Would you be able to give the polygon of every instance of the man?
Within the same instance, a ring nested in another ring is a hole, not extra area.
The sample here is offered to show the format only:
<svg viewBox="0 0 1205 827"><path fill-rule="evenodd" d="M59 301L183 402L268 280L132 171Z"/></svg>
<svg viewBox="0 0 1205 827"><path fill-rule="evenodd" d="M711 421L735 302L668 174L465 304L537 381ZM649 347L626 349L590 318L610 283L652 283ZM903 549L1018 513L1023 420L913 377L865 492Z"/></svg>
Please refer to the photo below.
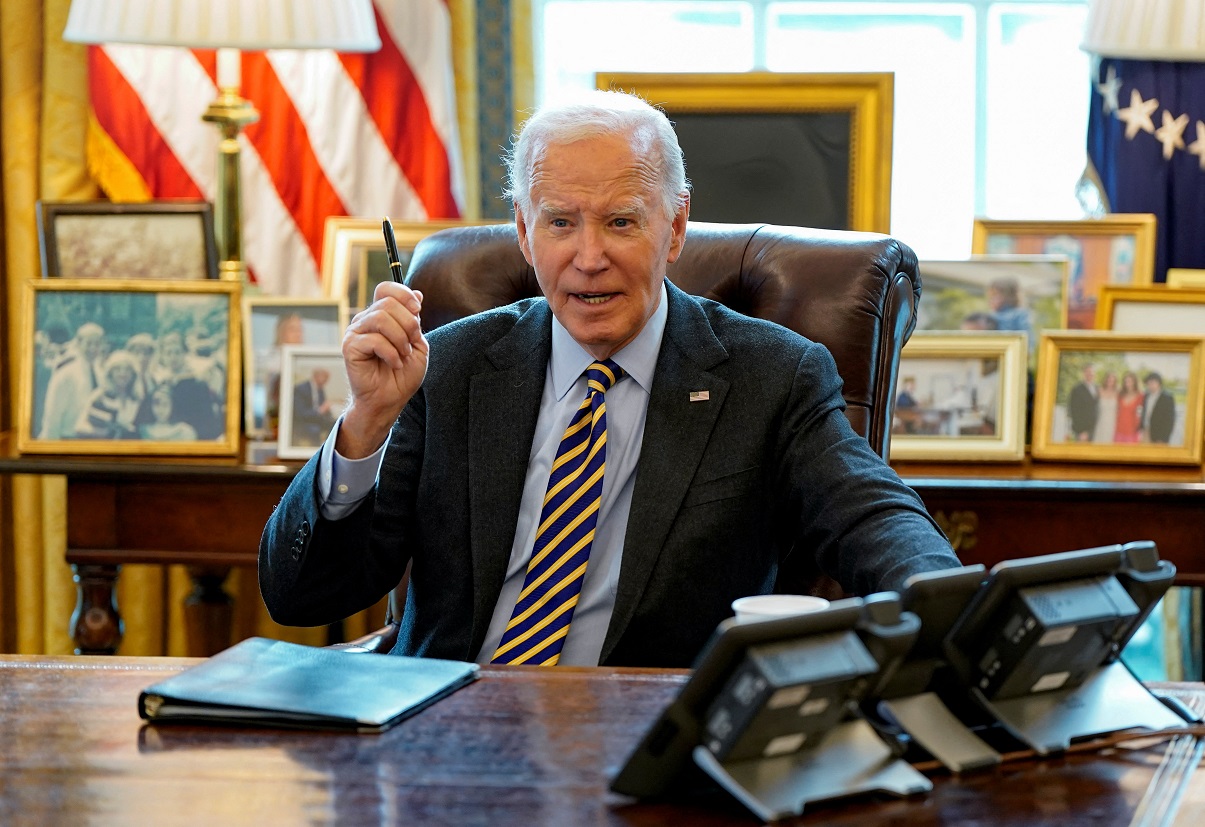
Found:
<svg viewBox="0 0 1205 827"><path fill-rule="evenodd" d="M54 367L48 381L39 438L45 440L71 439L76 436L75 425L93 392L98 386L99 363L106 349L105 332L101 325L87 321L79 327L65 354Z"/></svg>
<svg viewBox="0 0 1205 827"><path fill-rule="evenodd" d="M373 304L354 318L342 343L352 398L330 439L296 478L267 525L260 549L260 583L266 604L278 622L310 625L335 621L380 599L412 567L397 653L492 662L688 666L737 597L771 591L781 559L798 554L857 594L898 587L913 573L959 564L918 499L849 426L834 363L827 350L779 327L684 294L664 279L684 244L689 198L681 152L666 116L631 95L598 91L581 103L542 109L524 126L510 158L510 188L522 252L534 268L545 298L525 300L421 335L421 295L395 283L378 286ZM587 469L568 487L580 494L602 477L601 490L562 532L557 512L583 502L565 496L563 469L584 459ZM558 452L588 428L589 443ZM575 568L540 572L555 557ZM591 526L581 540L561 548L583 526Z"/></svg>
<svg viewBox="0 0 1205 827"><path fill-rule="evenodd" d="M1091 441L1096 425L1099 407L1098 392L1095 382L1095 368L1093 364L1086 364L1082 369L1082 380L1073 386L1069 394L1067 407L1071 440L1076 441Z"/></svg>
<svg viewBox="0 0 1205 827"><path fill-rule="evenodd" d="M293 401L294 443L301 446L317 446L321 444L329 432L335 421L332 411L332 401L327 398L325 388L330 378L330 371L320 367L313 370L309 379L296 384L293 389Z"/></svg>
<svg viewBox="0 0 1205 827"><path fill-rule="evenodd" d="M1169 443L1172 433L1175 420L1175 405L1173 397L1163 388L1161 376L1158 372L1150 371L1143 380L1146 390L1144 397L1142 418L1143 430L1146 440L1152 443Z"/></svg>

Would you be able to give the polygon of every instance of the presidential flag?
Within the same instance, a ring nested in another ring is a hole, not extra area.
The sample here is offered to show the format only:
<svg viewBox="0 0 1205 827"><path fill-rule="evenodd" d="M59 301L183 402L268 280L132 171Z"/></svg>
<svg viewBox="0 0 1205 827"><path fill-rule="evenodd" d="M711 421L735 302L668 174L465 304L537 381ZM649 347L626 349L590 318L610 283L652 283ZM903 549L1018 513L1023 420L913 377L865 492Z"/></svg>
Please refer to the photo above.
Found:
<svg viewBox="0 0 1205 827"><path fill-rule="evenodd" d="M1205 268L1205 127L1205 63L1124 59L1102 57L1095 73L1088 130L1088 152L1107 211L1122 213L1153 213L1157 216L1156 281L1165 281L1167 268Z"/></svg>
<svg viewBox="0 0 1205 827"><path fill-rule="evenodd" d="M328 50L243 52L241 93L260 113L259 121L246 127L240 138L244 261L264 294L317 296L324 226L327 216L392 216L396 221L461 217L464 210L464 173L459 151L451 55L451 19L446 0L374 0L382 50L366 54L337 54ZM90 172L107 196L114 201L184 198L214 200L216 185L218 132L200 116L217 95L214 51L110 45L89 49L90 121L87 154Z"/></svg>

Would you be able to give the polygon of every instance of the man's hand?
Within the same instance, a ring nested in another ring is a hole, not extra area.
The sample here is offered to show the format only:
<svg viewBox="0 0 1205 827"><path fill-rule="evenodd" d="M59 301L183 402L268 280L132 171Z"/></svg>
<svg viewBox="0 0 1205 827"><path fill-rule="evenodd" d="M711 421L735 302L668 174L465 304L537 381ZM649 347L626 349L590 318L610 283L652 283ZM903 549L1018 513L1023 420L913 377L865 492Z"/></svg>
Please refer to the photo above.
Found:
<svg viewBox="0 0 1205 827"><path fill-rule="evenodd" d="M350 386L351 398L336 439L336 449L340 455L352 459L368 456L383 444L402 409L422 384L428 363L429 348L420 326L422 294L398 283L384 282L375 289L373 303L354 317L343 338L342 351Z"/></svg>

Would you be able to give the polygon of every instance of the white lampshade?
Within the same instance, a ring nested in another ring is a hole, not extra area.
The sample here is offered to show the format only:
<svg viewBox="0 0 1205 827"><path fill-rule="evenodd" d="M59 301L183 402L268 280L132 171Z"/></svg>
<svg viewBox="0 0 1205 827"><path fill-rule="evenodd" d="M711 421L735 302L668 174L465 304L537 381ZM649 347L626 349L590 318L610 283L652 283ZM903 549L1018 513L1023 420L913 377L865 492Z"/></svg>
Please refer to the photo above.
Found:
<svg viewBox="0 0 1205 827"><path fill-rule="evenodd" d="M209 48L233 47L241 50L330 48L341 52L371 52L381 47L371 0L73 0L63 36L66 41L95 44L121 43Z"/></svg>
<svg viewBox="0 0 1205 827"><path fill-rule="evenodd" d="M1104 57L1177 61L1205 61L1205 0L1090 0L1083 50Z"/></svg>

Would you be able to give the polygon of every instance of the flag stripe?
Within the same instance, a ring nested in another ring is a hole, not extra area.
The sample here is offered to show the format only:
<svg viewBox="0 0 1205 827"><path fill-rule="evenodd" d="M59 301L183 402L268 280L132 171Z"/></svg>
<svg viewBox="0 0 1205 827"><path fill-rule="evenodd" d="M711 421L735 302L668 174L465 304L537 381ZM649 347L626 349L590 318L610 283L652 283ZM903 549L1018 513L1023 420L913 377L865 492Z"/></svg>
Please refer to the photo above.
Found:
<svg viewBox="0 0 1205 827"><path fill-rule="evenodd" d="M325 221L330 215L389 215L405 220L460 217L464 190L457 135L451 68L450 13L442 0L376 0L378 25L384 46L380 53L341 56L329 51L279 51L242 55L242 93L262 115L240 135L243 233L243 258L264 292L302 296L317 295ZM126 175L98 175L98 182L112 198L215 197L218 130L199 119L217 95L214 51L107 45L90 49L91 95L95 120L105 138L89 142L89 153L108 154L108 163L90 158L90 169L126 170ZM147 182L145 188L130 185L140 176Z"/></svg>

